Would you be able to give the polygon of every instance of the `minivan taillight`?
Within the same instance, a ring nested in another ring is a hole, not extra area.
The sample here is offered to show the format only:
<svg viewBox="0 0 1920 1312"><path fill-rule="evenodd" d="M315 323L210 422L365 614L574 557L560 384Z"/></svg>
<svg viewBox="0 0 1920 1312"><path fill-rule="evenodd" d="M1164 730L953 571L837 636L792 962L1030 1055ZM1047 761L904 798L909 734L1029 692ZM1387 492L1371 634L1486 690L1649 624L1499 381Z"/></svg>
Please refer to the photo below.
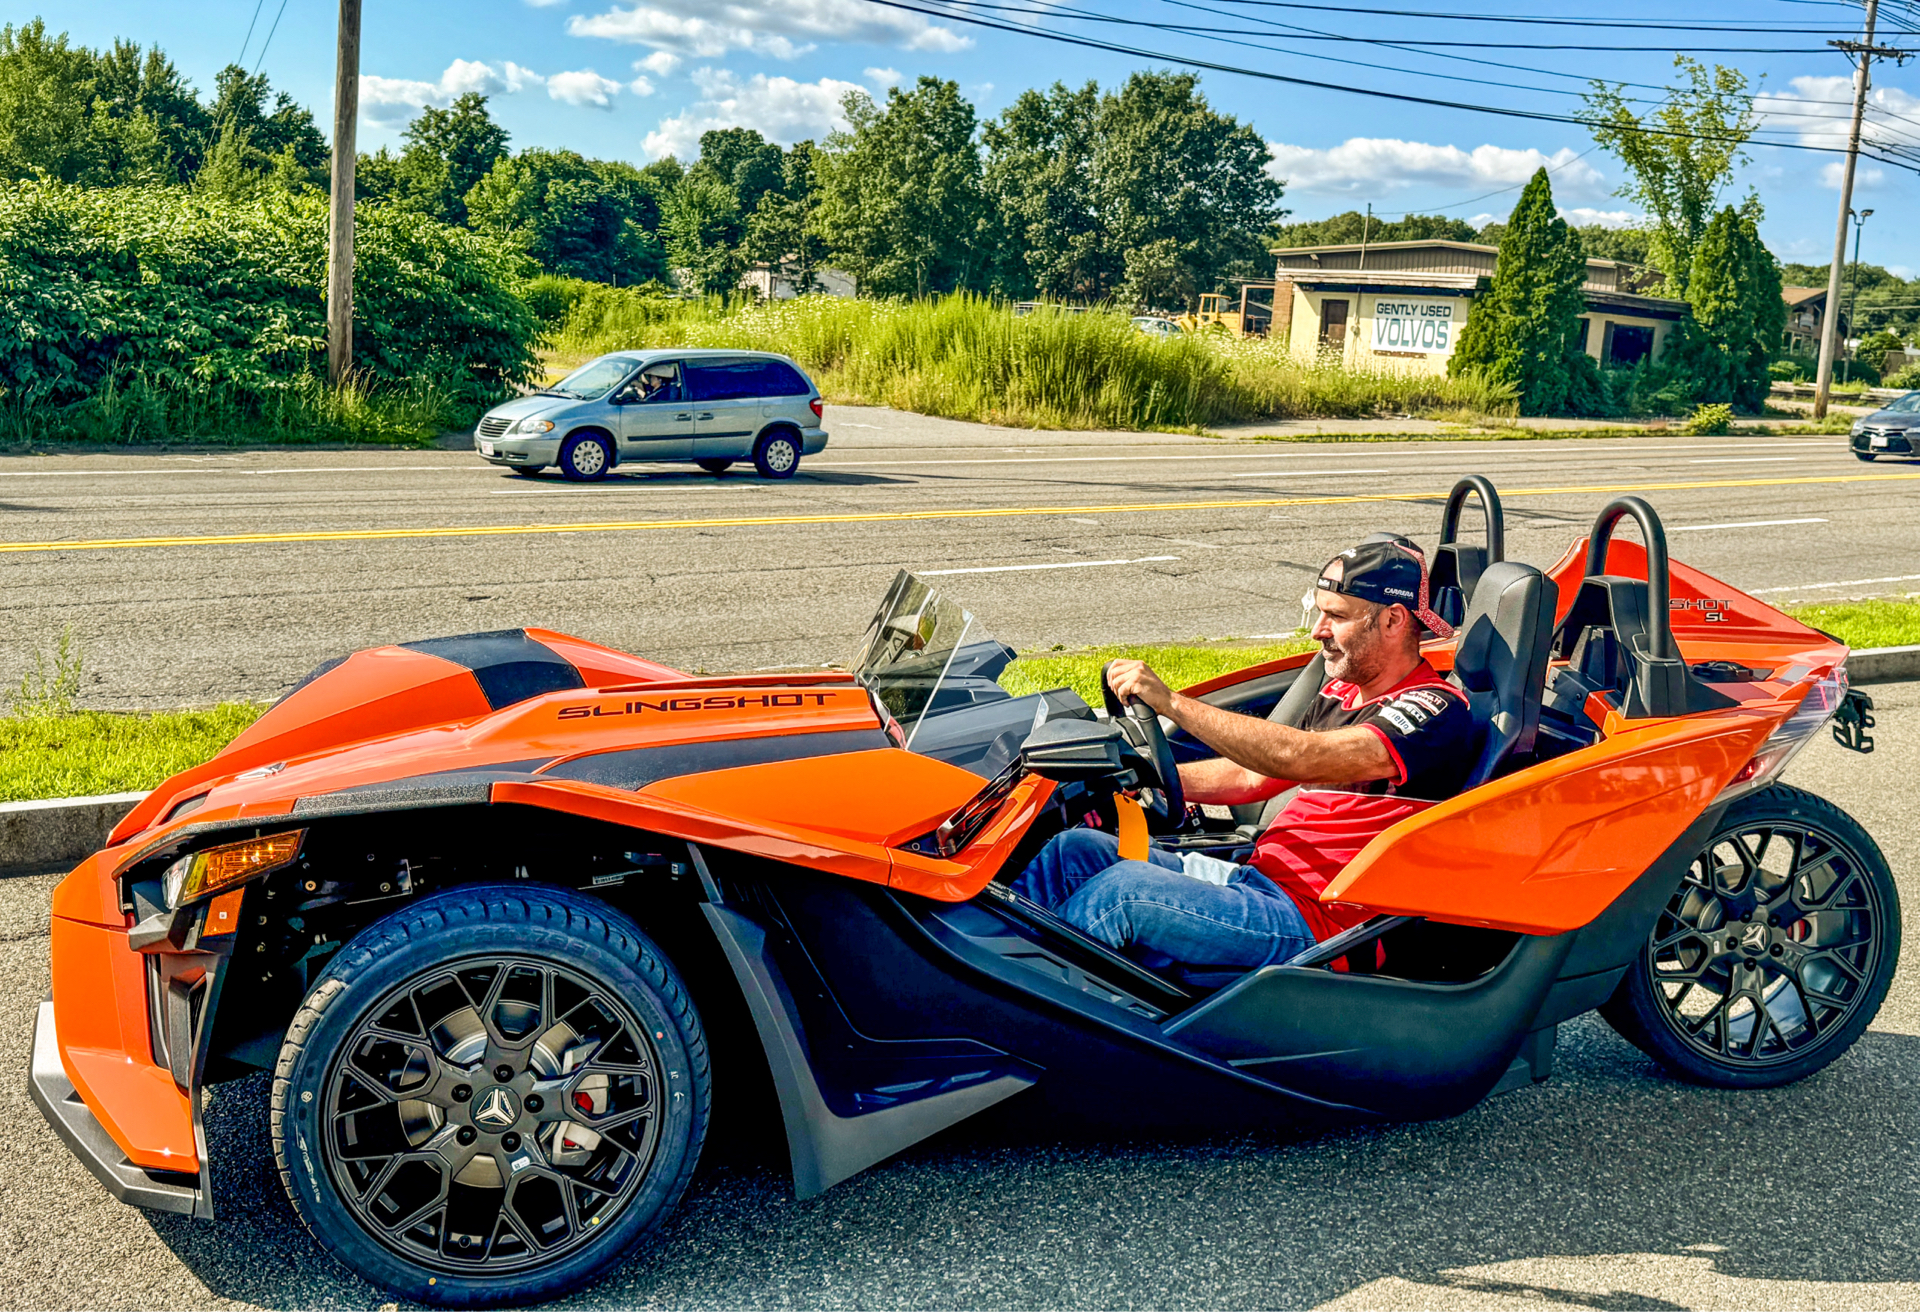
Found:
<svg viewBox="0 0 1920 1312"><path fill-rule="evenodd" d="M823 401L819 398L815 396L809 403L811 409L817 418L823 417Z"/></svg>

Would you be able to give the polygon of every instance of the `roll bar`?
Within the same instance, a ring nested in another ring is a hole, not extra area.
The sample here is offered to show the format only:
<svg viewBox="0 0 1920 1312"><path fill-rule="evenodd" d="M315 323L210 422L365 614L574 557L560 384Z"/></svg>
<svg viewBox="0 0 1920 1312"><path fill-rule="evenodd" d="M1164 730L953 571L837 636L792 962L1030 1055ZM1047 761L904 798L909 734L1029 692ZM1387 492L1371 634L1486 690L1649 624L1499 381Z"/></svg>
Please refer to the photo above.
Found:
<svg viewBox="0 0 1920 1312"><path fill-rule="evenodd" d="M1640 527L1647 555L1649 655L1657 660L1676 660L1679 654L1670 623L1670 561L1663 527L1657 514L1644 499L1634 496L1621 496L1608 503L1599 514L1590 533L1585 573L1588 578L1604 575L1607 555L1615 527L1622 518L1631 516Z"/></svg>
<svg viewBox="0 0 1920 1312"><path fill-rule="evenodd" d="M1477 494L1482 508L1486 527L1488 564L1504 560L1504 527L1502 506L1496 490L1487 478L1477 475L1468 475L1461 478L1450 491L1444 510L1438 545L1443 547L1455 542L1458 536L1459 520L1469 494Z"/></svg>

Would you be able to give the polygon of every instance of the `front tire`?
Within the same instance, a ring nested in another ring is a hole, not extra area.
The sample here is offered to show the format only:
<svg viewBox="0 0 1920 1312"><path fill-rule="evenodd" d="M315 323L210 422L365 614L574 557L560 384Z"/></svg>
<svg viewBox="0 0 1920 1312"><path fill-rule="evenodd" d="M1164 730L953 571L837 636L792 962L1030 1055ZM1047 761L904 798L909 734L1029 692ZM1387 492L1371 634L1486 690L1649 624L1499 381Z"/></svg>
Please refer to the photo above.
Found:
<svg viewBox="0 0 1920 1312"><path fill-rule="evenodd" d="M559 468L566 479L578 482L600 481L606 477L614 462L611 440L595 432L571 435L563 444L559 453Z"/></svg>
<svg viewBox="0 0 1920 1312"><path fill-rule="evenodd" d="M1823 798L1776 784L1735 803L1690 868L1602 1015L1617 1031L1680 1078L1724 1088L1760 1088L1784 1085L1823 1069L1851 1046L1877 1014L1891 983L1901 940L1900 904L1891 870L1877 845L1858 822Z"/></svg>
<svg viewBox="0 0 1920 1312"><path fill-rule="evenodd" d="M802 452L799 435L787 430L775 430L763 436L756 445L753 455L756 470L763 479L790 479L798 469Z"/></svg>
<svg viewBox="0 0 1920 1312"><path fill-rule="evenodd" d="M711 1095L708 1055L701 1021L675 968L630 919L605 905L570 891L520 884L459 887L397 911L360 933L334 957L292 1022L276 1066L270 1111L274 1152L284 1185L309 1232L349 1266L401 1298L449 1306L523 1304L555 1298L606 1274L669 1214L686 1188L705 1138Z"/></svg>

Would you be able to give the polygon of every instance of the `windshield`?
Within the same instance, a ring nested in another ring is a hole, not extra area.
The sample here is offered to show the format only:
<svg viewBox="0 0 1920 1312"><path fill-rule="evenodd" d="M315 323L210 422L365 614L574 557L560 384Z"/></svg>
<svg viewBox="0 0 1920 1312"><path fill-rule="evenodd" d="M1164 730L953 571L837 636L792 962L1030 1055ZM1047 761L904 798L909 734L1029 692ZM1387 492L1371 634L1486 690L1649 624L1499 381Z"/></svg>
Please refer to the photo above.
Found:
<svg viewBox="0 0 1920 1312"><path fill-rule="evenodd" d="M559 382L543 390L548 393L584 400L598 399L604 396L633 372L634 364L632 360L621 357L604 357L581 366Z"/></svg>
<svg viewBox="0 0 1920 1312"><path fill-rule="evenodd" d="M897 575L870 624L853 668L857 678L874 693L902 728L909 749L926 713L971 701L972 694L963 684L983 679L989 685L1014 653L995 639L967 611L904 569Z"/></svg>
<svg viewBox="0 0 1920 1312"><path fill-rule="evenodd" d="M1920 413L1920 391L1913 391L1895 400L1883 407L1883 412L1898 413Z"/></svg>

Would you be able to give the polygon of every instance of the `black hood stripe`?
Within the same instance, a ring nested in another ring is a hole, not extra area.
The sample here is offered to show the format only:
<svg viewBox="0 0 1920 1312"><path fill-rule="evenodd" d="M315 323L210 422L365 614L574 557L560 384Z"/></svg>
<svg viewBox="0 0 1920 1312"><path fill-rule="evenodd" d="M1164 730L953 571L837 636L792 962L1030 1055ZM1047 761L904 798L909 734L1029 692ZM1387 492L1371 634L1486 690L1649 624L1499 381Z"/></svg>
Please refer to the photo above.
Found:
<svg viewBox="0 0 1920 1312"><path fill-rule="evenodd" d="M563 761L537 776L544 779L572 779L628 790L637 790L659 780L732 768L895 747L881 729L817 732L619 750Z"/></svg>
<svg viewBox="0 0 1920 1312"><path fill-rule="evenodd" d="M472 671L493 711L547 693L585 687L585 680L577 668L550 647L531 638L523 628L425 640L397 645L402 649L435 656Z"/></svg>

